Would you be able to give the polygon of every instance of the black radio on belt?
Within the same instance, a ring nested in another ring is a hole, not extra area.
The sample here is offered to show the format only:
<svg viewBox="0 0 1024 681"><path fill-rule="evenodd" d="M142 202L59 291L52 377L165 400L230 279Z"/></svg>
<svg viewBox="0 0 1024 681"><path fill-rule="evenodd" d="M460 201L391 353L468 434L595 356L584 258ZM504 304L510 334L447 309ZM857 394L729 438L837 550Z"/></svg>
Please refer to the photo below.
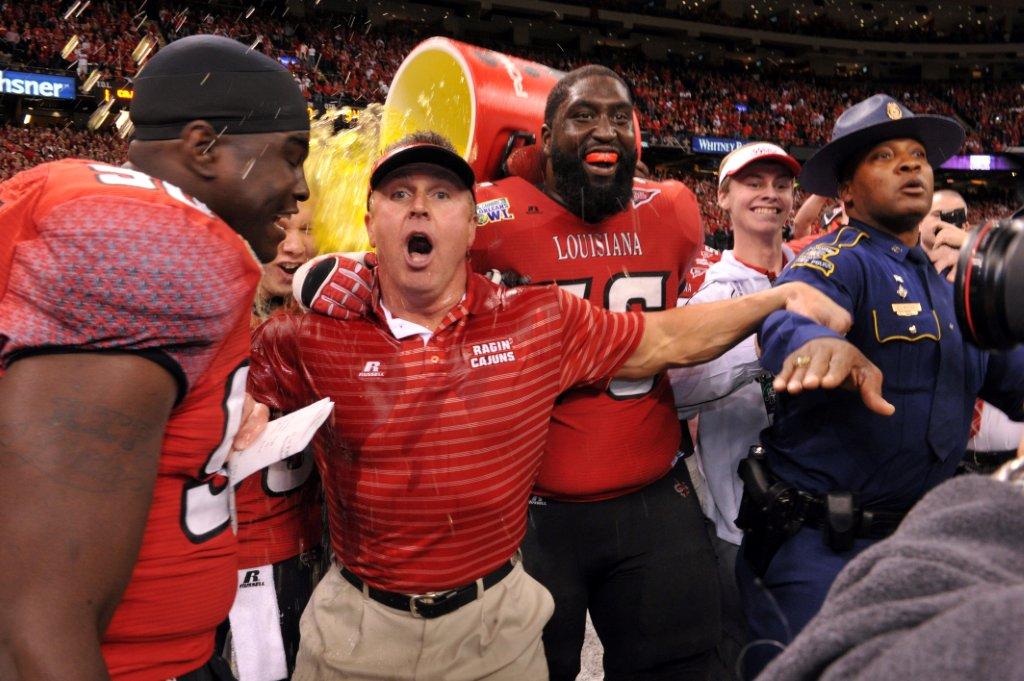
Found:
<svg viewBox="0 0 1024 681"><path fill-rule="evenodd" d="M839 552L847 551L853 547L858 527L859 515L852 493L847 491L834 491L825 495L825 516L823 529L825 543L833 550Z"/></svg>

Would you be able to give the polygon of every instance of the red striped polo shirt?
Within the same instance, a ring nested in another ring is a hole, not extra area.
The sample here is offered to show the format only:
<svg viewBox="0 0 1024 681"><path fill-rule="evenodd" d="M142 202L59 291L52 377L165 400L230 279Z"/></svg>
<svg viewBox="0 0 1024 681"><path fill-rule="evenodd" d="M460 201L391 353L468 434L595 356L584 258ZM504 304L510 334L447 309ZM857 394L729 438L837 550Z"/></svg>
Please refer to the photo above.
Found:
<svg viewBox="0 0 1024 681"><path fill-rule="evenodd" d="M314 314L282 316L268 320L255 334L250 382L253 397L277 410L290 411L327 396L333 399L336 411L315 438L315 452L329 508L331 541L338 559L374 587L408 593L440 590L471 582L498 567L514 553L524 536L528 497L537 475L556 398L571 386L607 381L634 351L643 333L643 317L637 313L609 313L552 286L502 289L471 273L466 297L454 307L426 343L419 336L398 340L390 333L379 305L363 320L341 321Z"/></svg>

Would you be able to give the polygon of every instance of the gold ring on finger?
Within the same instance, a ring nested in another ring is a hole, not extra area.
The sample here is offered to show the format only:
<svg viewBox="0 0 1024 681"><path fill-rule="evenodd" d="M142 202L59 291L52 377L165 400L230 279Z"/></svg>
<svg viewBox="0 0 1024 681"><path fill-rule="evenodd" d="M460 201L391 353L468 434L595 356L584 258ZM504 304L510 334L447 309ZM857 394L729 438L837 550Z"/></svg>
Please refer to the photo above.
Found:
<svg viewBox="0 0 1024 681"><path fill-rule="evenodd" d="M801 355L796 358L794 363L796 367L804 367L809 365L811 361L811 357L807 355Z"/></svg>

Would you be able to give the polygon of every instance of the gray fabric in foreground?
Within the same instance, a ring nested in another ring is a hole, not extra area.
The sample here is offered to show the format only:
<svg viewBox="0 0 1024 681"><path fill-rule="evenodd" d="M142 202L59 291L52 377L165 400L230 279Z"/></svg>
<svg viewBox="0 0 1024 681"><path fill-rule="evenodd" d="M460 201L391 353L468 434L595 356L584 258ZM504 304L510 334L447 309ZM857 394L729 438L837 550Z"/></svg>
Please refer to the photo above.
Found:
<svg viewBox="0 0 1024 681"><path fill-rule="evenodd" d="M892 537L870 548L853 560L837 578L821 611L788 648L758 677L759 681L789 681L801 679L824 679L960 681L966 679L1024 679L1024 496L1015 487L980 476L964 476L948 481L930 492L917 504Z"/></svg>

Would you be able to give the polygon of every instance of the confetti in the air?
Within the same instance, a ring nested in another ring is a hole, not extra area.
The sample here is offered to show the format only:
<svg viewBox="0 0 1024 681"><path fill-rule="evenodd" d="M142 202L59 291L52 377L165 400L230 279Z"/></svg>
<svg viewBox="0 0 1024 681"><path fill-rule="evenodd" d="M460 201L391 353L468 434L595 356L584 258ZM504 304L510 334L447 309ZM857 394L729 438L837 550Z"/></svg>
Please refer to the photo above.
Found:
<svg viewBox="0 0 1024 681"><path fill-rule="evenodd" d="M255 156L248 161L243 169L241 176L243 180L247 179L248 174L250 173L254 166L257 160Z"/></svg>
<svg viewBox="0 0 1024 681"><path fill-rule="evenodd" d="M111 99L97 107L97 109L91 114L86 126L91 130L95 131L101 128L104 124L109 116L110 110L115 100Z"/></svg>
<svg viewBox="0 0 1024 681"><path fill-rule="evenodd" d="M132 135L134 131L134 124L130 118L129 110L121 110L118 114L114 122L114 126L118 136L122 139L126 139Z"/></svg>
<svg viewBox="0 0 1024 681"><path fill-rule="evenodd" d="M61 57L66 60L70 59L80 44L80 40L78 35L73 35L67 42L61 51Z"/></svg>
<svg viewBox="0 0 1024 681"><path fill-rule="evenodd" d="M141 67L153 52L156 46L156 41L150 36L146 34L139 42L133 50L131 56L134 62Z"/></svg>
<svg viewBox="0 0 1024 681"><path fill-rule="evenodd" d="M100 78L101 73L97 68L90 73L82 84L81 89L83 93L87 93L96 85Z"/></svg>

